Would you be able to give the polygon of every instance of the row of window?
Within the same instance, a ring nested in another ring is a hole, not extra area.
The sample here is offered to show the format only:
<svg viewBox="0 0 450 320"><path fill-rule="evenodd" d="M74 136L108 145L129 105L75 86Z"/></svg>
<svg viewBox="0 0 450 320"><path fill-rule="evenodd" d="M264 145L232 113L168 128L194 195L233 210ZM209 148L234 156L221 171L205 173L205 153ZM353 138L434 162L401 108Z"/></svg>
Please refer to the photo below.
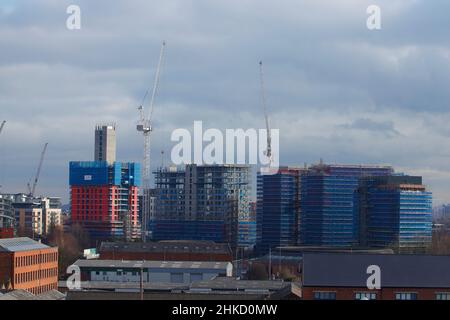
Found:
<svg viewBox="0 0 450 320"><path fill-rule="evenodd" d="M25 256L15 258L15 267L21 267L33 265L41 263L56 262L58 258L57 253L58 252L55 252L51 253L37 254Z"/></svg>
<svg viewBox="0 0 450 320"><path fill-rule="evenodd" d="M49 284L35 287L27 289L27 291L31 292L33 294L38 295L45 292L52 290L57 290L57 284L55 283L53 284Z"/></svg>
<svg viewBox="0 0 450 320"><path fill-rule="evenodd" d="M45 269L39 270L26 272L15 274L15 279L14 279L16 284L28 282L46 278L55 277L57 277L58 273L58 272L57 268L47 268L49 269Z"/></svg>
<svg viewBox="0 0 450 320"><path fill-rule="evenodd" d="M314 294L314 300L336 300L336 292L328 291L315 291ZM377 293L373 292L357 292L353 295L355 300L377 300ZM413 292L399 292L395 294L395 300L417 300L417 293ZM435 300L450 300L450 292L441 292L435 294Z"/></svg>

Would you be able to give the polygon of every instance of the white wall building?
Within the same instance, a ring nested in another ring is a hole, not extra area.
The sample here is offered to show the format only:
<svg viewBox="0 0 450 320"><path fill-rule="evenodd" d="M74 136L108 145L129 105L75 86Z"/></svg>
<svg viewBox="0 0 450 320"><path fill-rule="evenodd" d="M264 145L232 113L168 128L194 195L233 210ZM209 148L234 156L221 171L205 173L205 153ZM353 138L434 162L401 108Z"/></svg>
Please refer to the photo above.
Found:
<svg viewBox="0 0 450 320"><path fill-rule="evenodd" d="M144 282L157 283L174 283L187 284L194 281L209 280L219 276L231 277L233 269L231 262L216 262L204 261L200 262L184 261L131 261L109 260L77 260L74 265L79 266L82 274L82 280L116 282L139 282L142 274Z"/></svg>

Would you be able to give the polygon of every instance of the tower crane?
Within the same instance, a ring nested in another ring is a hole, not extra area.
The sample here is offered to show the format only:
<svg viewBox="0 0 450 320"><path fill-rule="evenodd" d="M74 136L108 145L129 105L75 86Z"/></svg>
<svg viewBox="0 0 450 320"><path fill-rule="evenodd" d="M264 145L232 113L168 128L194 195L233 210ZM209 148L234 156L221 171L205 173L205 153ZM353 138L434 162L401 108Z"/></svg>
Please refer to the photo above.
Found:
<svg viewBox="0 0 450 320"><path fill-rule="evenodd" d="M259 62L260 70L260 76L261 94L261 98L263 109L264 114L267 133L267 148L264 152L264 154L268 157L269 161L269 166L273 160L272 156L271 141L271 135L269 123L269 119L267 111L267 106L265 89L264 76L263 69L263 65L262 61Z"/></svg>
<svg viewBox="0 0 450 320"><path fill-rule="evenodd" d="M1 125L0 126L0 135L2 131L6 122L7 121L2 121ZM1 184L0 187L1 189Z"/></svg>
<svg viewBox="0 0 450 320"><path fill-rule="evenodd" d="M43 163L44 157L47 149L48 143L45 143L43 150L42 150L39 163L32 187L30 181L27 185L29 194L28 194L31 198L34 197L35 192L38 182L41 170Z"/></svg>
<svg viewBox="0 0 450 320"><path fill-rule="evenodd" d="M159 59L155 75L153 87L149 107L148 116L146 117L144 106L145 99L148 94L148 90L144 96L142 103L138 108L140 118L137 127L137 131L142 133L144 138L144 150L142 166L142 190L143 188L142 215L143 241L146 241L148 231L147 229L149 209L148 206L148 191L150 187L150 135L152 131L152 118L154 107L154 103L159 85L159 81L162 63L163 63L164 53L166 43L163 41L160 52Z"/></svg>

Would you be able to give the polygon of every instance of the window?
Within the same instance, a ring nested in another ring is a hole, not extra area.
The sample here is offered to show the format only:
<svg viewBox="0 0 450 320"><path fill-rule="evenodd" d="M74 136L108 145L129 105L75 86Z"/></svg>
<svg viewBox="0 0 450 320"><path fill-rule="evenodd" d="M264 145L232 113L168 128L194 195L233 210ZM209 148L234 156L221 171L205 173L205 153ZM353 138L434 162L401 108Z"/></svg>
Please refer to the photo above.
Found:
<svg viewBox="0 0 450 320"><path fill-rule="evenodd" d="M336 292L328 292L323 291L319 292L314 292L314 300L336 300Z"/></svg>
<svg viewBox="0 0 450 320"><path fill-rule="evenodd" d="M442 292L444 293L440 292L442 293L436 293L436 300L450 300L450 293L448 292Z"/></svg>
<svg viewBox="0 0 450 320"><path fill-rule="evenodd" d="M396 300L417 300L417 293L407 292L403 292L399 293L396 293Z"/></svg>
<svg viewBox="0 0 450 320"><path fill-rule="evenodd" d="M377 294L373 292L356 292L355 295L355 300L376 300L377 296Z"/></svg>
<svg viewBox="0 0 450 320"><path fill-rule="evenodd" d="M171 273L170 276L170 282L173 283L183 283L183 273Z"/></svg>
<svg viewBox="0 0 450 320"><path fill-rule="evenodd" d="M203 280L203 276L202 273L191 273L190 276L190 282L201 281Z"/></svg>

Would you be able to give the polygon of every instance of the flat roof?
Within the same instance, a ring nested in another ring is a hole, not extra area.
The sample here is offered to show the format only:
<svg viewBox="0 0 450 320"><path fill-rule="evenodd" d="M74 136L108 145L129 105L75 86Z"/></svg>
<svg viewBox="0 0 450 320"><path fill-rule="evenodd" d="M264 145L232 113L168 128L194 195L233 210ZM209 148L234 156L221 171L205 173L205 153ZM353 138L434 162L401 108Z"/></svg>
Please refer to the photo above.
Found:
<svg viewBox="0 0 450 320"><path fill-rule="evenodd" d="M153 268L158 269L162 268L177 269L226 269L232 263L228 262L202 261L150 261L128 260L106 260L88 259L90 260L78 259L74 264L80 267L103 268Z"/></svg>
<svg viewBox="0 0 450 320"><path fill-rule="evenodd" d="M264 291L277 291L291 285L293 283L280 280L265 280L261 281L257 280L238 280L231 277L217 277L213 279L193 282L189 284L179 284L163 282L144 282L143 285L144 290L151 291L195 291L199 292L209 290L213 291L228 292L245 291L249 292ZM102 281L81 281L81 290L115 290L138 289L140 288L140 282L124 282ZM59 281L57 285L61 288L66 288L67 284L66 281Z"/></svg>
<svg viewBox="0 0 450 320"><path fill-rule="evenodd" d="M416 288L450 288L450 256L424 255L411 255L403 254L399 255L389 254L364 254L356 253L352 254L340 253L309 253L305 252L303 255L303 285L313 287L367 287L366 283L369 276L366 269L372 265L380 266L381 278L381 287Z"/></svg>
<svg viewBox="0 0 450 320"><path fill-rule="evenodd" d="M222 243L217 243L210 241L188 241L177 240L175 241L165 241L141 243L135 242L102 242L100 247L99 252L153 252L187 253L185 252L194 253L209 253L232 254L228 244Z"/></svg>
<svg viewBox="0 0 450 320"><path fill-rule="evenodd" d="M12 238L0 239L0 251L14 252L27 251L43 249L51 248L50 247L46 245L34 240L27 237L19 237L17 238Z"/></svg>

